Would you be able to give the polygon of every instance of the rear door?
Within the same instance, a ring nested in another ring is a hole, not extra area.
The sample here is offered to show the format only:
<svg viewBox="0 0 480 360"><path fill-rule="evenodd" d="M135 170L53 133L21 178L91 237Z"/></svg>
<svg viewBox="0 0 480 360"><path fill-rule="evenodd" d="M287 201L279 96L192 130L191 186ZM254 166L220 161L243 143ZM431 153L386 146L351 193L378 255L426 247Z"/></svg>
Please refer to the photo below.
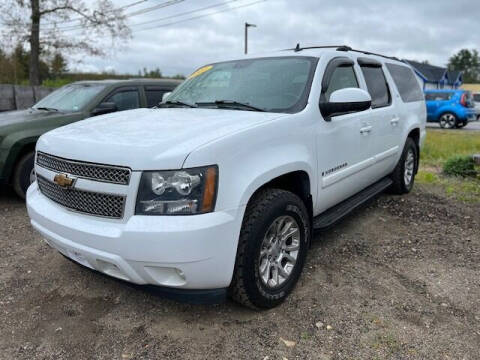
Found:
<svg viewBox="0 0 480 360"><path fill-rule="evenodd" d="M427 111L427 116L429 120L435 120L433 119L436 113L438 106L438 102L437 102L435 97L435 93L427 92L426 94L425 92L425 96Z"/></svg>
<svg viewBox="0 0 480 360"><path fill-rule="evenodd" d="M396 160L396 156L399 150L399 144L398 140L401 136L401 130L403 122L398 111L397 99L393 99L391 90L385 74L384 65L376 59L359 57L357 60L360 65L366 88L372 99L372 104L371 109L367 111L373 129L371 134L372 150L375 161L374 172L373 176L377 180L386 175L392 165Z"/></svg>
<svg viewBox="0 0 480 360"><path fill-rule="evenodd" d="M434 121L438 121L439 116L443 111L448 110L448 106L450 106L449 102L453 94L452 92L431 92L433 100L431 102L430 100L431 115L431 119Z"/></svg>

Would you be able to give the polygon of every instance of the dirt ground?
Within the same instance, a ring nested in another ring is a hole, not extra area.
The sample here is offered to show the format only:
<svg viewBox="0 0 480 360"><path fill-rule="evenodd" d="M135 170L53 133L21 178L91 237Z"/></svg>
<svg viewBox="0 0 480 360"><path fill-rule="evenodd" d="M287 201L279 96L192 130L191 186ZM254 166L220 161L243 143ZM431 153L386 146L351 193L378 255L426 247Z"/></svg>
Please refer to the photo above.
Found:
<svg viewBox="0 0 480 360"><path fill-rule="evenodd" d="M294 292L283 305L273 310L256 312L241 307L232 302L214 306L182 304L167 300L149 291L132 287L71 263L46 245L30 226L24 205L11 192L3 190L0 201L0 359L11 359L301 359L480 359L480 205L463 204L418 185L413 193L404 197L383 195L327 232L317 234L300 281Z"/></svg>

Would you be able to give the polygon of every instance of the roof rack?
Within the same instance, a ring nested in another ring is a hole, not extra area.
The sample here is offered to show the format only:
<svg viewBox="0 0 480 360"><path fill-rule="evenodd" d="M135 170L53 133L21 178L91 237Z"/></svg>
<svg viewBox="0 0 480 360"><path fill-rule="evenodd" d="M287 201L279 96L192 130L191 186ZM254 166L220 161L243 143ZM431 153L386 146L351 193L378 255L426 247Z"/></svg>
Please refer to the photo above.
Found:
<svg viewBox="0 0 480 360"><path fill-rule="evenodd" d="M300 43L297 43L296 47L291 49L284 49L287 50L292 50L296 52L303 51L301 50L315 49L330 48L334 48L338 51L346 51L344 52L350 51L362 53L368 55L380 56L381 57L398 61L400 61L398 58L384 55L360 50L354 49L346 45L338 45L316 46L302 47L301 48Z"/></svg>

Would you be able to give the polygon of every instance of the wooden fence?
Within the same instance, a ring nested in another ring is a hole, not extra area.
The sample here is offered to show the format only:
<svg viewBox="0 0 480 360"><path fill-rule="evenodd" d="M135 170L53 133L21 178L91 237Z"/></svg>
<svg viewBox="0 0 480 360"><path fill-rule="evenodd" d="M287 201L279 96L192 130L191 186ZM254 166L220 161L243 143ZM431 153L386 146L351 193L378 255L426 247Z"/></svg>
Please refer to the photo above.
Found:
<svg viewBox="0 0 480 360"><path fill-rule="evenodd" d="M53 88L49 88L40 86L26 86L16 85L0 84L0 111L4 111L25 109L30 107L54 90Z"/></svg>

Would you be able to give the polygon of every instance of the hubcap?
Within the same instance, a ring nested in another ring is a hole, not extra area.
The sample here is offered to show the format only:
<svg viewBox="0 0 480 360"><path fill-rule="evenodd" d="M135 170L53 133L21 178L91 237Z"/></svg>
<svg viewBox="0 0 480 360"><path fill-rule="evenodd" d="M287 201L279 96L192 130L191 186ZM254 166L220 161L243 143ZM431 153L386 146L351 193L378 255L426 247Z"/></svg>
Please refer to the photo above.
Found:
<svg viewBox="0 0 480 360"><path fill-rule="evenodd" d="M30 173L29 178L30 184L31 184L36 181L36 178L35 169L33 168Z"/></svg>
<svg viewBox="0 0 480 360"><path fill-rule="evenodd" d="M406 186L409 186L412 181L414 171L415 161L415 157L412 149L409 149L405 160L404 173L404 181Z"/></svg>
<svg viewBox="0 0 480 360"><path fill-rule="evenodd" d="M447 128L451 128L455 127L455 116L451 114L443 114L440 120L441 124L441 126Z"/></svg>
<svg viewBox="0 0 480 360"><path fill-rule="evenodd" d="M264 237L261 247L259 258L259 273L262 283L269 288L276 288L285 282L291 275L296 263L300 247L300 232L298 224L294 218L290 216L280 216L270 225Z"/></svg>

